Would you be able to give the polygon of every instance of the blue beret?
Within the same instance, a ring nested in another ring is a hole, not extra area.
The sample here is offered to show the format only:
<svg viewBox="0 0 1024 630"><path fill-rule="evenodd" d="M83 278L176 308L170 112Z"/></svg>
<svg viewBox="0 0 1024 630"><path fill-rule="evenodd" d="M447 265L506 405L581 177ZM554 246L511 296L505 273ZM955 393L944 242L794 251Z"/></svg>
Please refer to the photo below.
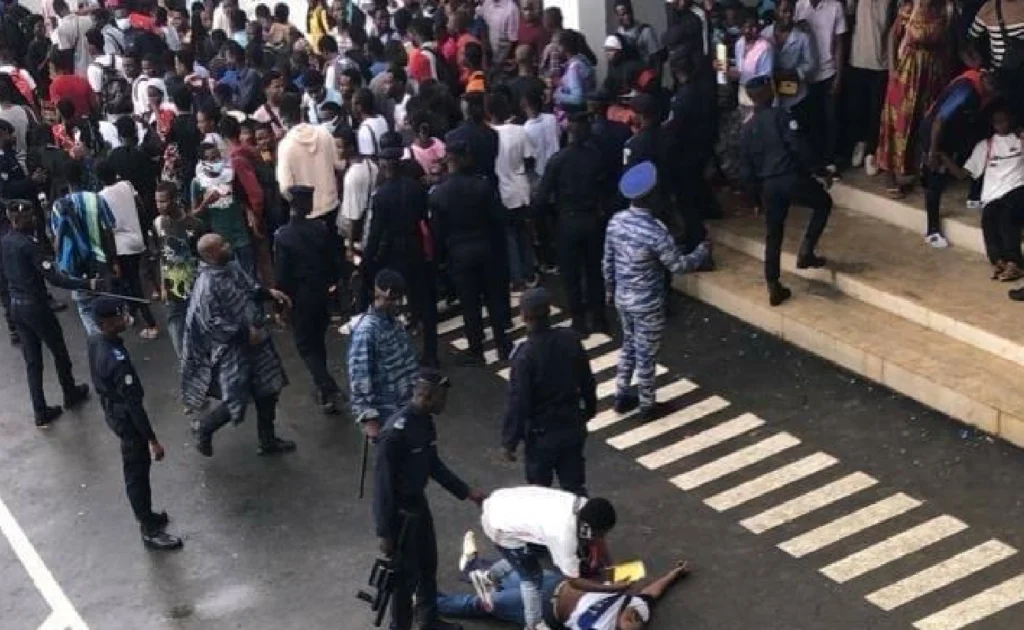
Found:
<svg viewBox="0 0 1024 630"><path fill-rule="evenodd" d="M752 78L747 81L744 86L747 90L758 89L771 86L772 80L770 76L764 75L760 75Z"/></svg>
<svg viewBox="0 0 1024 630"><path fill-rule="evenodd" d="M101 296L93 301L92 308L94 316L98 319L104 319L121 315L124 307L124 301L113 297L105 296Z"/></svg>
<svg viewBox="0 0 1024 630"><path fill-rule="evenodd" d="M627 199L632 200L639 199L651 193L657 184L657 170L653 163L649 161L645 161L634 166L625 172L622 176L619 183L619 192Z"/></svg>

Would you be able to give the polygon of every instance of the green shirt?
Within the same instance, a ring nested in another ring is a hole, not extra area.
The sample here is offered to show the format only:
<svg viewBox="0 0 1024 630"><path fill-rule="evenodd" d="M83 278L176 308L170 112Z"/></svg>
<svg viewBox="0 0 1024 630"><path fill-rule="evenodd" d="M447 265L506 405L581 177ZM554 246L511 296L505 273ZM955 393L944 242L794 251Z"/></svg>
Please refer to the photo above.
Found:
<svg viewBox="0 0 1024 630"><path fill-rule="evenodd" d="M238 198L232 193L210 205L199 215L207 229L222 236L233 248L245 247L251 244L243 210ZM198 179L194 179L191 186L192 207L196 207L206 195L207 190L199 183Z"/></svg>

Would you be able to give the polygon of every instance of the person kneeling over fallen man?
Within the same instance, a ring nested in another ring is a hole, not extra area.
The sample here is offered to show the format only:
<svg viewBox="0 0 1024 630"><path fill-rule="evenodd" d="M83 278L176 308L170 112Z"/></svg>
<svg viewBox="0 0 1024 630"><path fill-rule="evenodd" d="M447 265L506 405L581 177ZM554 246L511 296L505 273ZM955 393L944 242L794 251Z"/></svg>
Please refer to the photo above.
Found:
<svg viewBox="0 0 1024 630"><path fill-rule="evenodd" d="M541 589L544 605L544 617L555 621L569 630L642 630L650 622L654 605L673 584L688 573L686 562L680 562L674 568L645 586L635 585L623 593L589 593L572 588L562 575L552 570L544 570ZM518 577L506 560L491 563L478 557L474 533L470 531L465 535L459 569L468 582L473 571L488 571L493 575L503 575L490 597L490 606L477 594L439 594L437 598L438 614L450 618L490 618L523 627L525 623L524 606Z"/></svg>

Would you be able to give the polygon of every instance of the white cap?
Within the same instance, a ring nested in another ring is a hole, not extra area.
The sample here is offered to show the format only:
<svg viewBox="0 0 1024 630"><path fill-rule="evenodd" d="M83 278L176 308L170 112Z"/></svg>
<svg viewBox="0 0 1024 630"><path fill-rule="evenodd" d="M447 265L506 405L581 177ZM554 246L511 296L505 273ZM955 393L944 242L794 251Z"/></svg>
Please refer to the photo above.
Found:
<svg viewBox="0 0 1024 630"><path fill-rule="evenodd" d="M621 41L618 36L612 35L608 35L604 43L604 48L606 49L621 50L623 46Z"/></svg>

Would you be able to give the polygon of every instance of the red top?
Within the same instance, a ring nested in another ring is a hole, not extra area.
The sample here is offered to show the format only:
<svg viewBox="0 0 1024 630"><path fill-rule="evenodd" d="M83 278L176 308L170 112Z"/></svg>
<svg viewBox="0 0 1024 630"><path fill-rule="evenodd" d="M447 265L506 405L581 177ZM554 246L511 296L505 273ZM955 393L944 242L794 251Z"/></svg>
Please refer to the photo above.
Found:
<svg viewBox="0 0 1024 630"><path fill-rule="evenodd" d="M413 48L408 57L407 70L408 76L419 83L421 83L433 77L430 61L427 55L422 52L419 48Z"/></svg>
<svg viewBox="0 0 1024 630"><path fill-rule="evenodd" d="M518 45L528 45L532 48L535 59L539 59L542 52L549 42L549 38L546 30L539 24L531 24L524 20L520 22L518 33Z"/></svg>
<svg viewBox="0 0 1024 630"><path fill-rule="evenodd" d="M58 75L51 80L49 96L54 105L66 98L74 104L76 116L85 117L91 112L94 95L90 85L86 79L77 75Z"/></svg>
<svg viewBox="0 0 1024 630"><path fill-rule="evenodd" d="M155 20L152 16L135 12L129 13L129 22L132 27L135 28L152 32L158 31L155 24Z"/></svg>

